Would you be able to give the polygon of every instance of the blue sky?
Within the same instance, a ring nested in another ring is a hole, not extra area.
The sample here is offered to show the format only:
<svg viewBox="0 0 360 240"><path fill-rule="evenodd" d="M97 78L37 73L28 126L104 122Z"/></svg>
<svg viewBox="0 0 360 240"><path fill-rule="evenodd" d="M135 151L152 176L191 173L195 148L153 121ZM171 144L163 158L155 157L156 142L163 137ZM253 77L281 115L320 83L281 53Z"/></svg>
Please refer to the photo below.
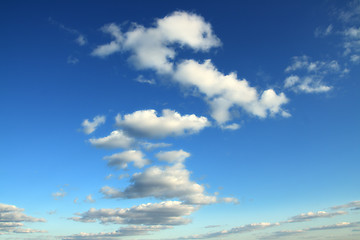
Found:
<svg viewBox="0 0 360 240"><path fill-rule="evenodd" d="M0 239L226 239L358 239L360 235L359 199L360 113L359 85L360 67L360 1L262 1L134 1L127 3L118 1L92 2L5 1L0 4L1 39L0 74L1 143L0 194Z"/></svg>

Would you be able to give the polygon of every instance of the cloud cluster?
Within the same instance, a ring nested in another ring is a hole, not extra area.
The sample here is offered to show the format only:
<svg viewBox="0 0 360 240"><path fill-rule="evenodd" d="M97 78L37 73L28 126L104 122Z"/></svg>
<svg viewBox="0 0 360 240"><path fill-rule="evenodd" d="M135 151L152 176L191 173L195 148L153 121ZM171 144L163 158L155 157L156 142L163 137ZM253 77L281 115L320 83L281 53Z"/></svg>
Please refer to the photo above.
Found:
<svg viewBox="0 0 360 240"><path fill-rule="evenodd" d="M335 74L340 75L347 72L347 69L341 69L341 68L338 62L334 60L330 61L312 61L308 56L304 55L305 56L296 56L292 58L292 64L288 66L285 70L286 73L291 73L291 75L286 78L284 83L284 87L292 90L296 92L313 93L319 93L331 91L332 87L323 82L325 77L331 74Z"/></svg>
<svg viewBox="0 0 360 240"><path fill-rule="evenodd" d="M144 158L144 154L141 151L137 150L130 150L114 154L110 156L105 156L104 159L108 161L108 166L112 166L117 168L118 169L127 168L128 164L132 162L135 167L140 168L144 167L144 166L149 164L150 162L149 160Z"/></svg>
<svg viewBox="0 0 360 240"><path fill-rule="evenodd" d="M61 198L65 197L67 194L63 188L59 188L61 189L57 192L53 193L52 192L52 196L55 200L59 200Z"/></svg>
<svg viewBox="0 0 360 240"><path fill-rule="evenodd" d="M216 197L206 195L204 186L190 180L190 172L186 169L184 165L180 163L176 163L175 165L162 167L158 166L153 166L140 173L135 173L130 180L131 184L126 189L122 191L118 189L107 186L101 188L100 192L104 194L106 198L121 198L128 199L149 197L153 197L161 199L169 199L176 198L188 204L210 204L216 202Z"/></svg>
<svg viewBox="0 0 360 240"><path fill-rule="evenodd" d="M23 213L24 209L19 208L13 205L11 205L0 203L0 235L2 234L13 233L42 233L47 232L42 230L26 229L25 229L21 227L25 225L24 224L23 222L46 222L46 220L42 218L37 218L30 216L26 215Z"/></svg>
<svg viewBox="0 0 360 240"><path fill-rule="evenodd" d="M100 115L93 118L93 121L90 121L87 119L84 120L81 125L83 127L83 131L85 134L89 134L95 131L98 126L105 123L106 118L104 117L106 116L100 116Z"/></svg>
<svg viewBox="0 0 360 240"><path fill-rule="evenodd" d="M232 119L232 115L230 111L231 107L239 107L248 113L261 118L278 114L282 116L289 116L289 114L281 107L289 101L283 93L277 94L272 88L262 92L258 92L254 87L250 87L248 82L245 79L239 80L234 72L226 75L217 70L210 60L201 63L194 60L186 60L179 62L175 62L175 58L176 54L175 47L182 48L185 46L198 51L206 51L212 48L220 45L220 40L214 35L210 24L204 21L202 17L191 13L178 11L156 21L155 26L147 28L140 25L136 25L126 32L122 33L119 27L114 24L110 24L103 27L103 31L110 34L114 39L110 43L98 46L92 53L95 56L104 57L119 51L127 51L131 52L129 60L133 65L139 69L151 69L177 83L186 89L199 92L206 102L210 105L211 111L211 115L223 128L233 130L238 128L238 125L232 124L229 128L225 123Z"/></svg>
<svg viewBox="0 0 360 240"><path fill-rule="evenodd" d="M169 136L177 136L187 134L197 133L204 128L210 126L210 123L206 117L198 117L194 114L190 115L181 115L175 111L168 109L164 109L161 116L157 116L157 112L152 109L148 110L144 110L136 111L134 113L125 115L122 117L119 113L116 117L116 125L132 136L152 138L163 138Z"/></svg>
<svg viewBox="0 0 360 240"><path fill-rule="evenodd" d="M121 224L156 225L181 225L189 223L191 220L183 217L189 215L198 209L198 207L188 205L178 201L166 201L164 202L143 204L129 208L103 209L96 209L92 208L86 212L82 213L77 213L78 217L72 217L71 219L75 221L84 222L94 222L98 221L103 224L112 223Z"/></svg>

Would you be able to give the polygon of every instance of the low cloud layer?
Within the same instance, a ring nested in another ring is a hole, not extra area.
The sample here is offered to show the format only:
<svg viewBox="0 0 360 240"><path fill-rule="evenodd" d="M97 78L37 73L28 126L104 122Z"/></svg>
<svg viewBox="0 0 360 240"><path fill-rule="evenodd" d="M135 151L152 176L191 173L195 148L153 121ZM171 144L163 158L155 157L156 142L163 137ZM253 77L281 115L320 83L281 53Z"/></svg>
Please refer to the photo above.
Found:
<svg viewBox="0 0 360 240"><path fill-rule="evenodd" d="M47 231L21 228L24 226L24 222L46 222L46 220L42 218L37 218L30 216L27 215L23 213L24 209L19 208L13 205L11 205L0 203L0 235L2 234L15 233L43 233Z"/></svg>

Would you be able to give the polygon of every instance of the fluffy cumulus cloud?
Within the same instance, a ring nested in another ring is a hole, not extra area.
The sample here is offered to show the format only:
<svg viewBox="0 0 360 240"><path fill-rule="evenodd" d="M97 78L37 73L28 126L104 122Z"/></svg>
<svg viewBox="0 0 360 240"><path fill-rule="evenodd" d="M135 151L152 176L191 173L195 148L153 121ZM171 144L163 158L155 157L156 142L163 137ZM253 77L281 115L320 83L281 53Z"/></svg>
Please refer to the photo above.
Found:
<svg viewBox="0 0 360 240"><path fill-rule="evenodd" d="M150 161L149 160L144 158L144 154L141 151L137 150L129 150L123 152L114 154L110 156L105 156L104 159L108 161L108 165L111 166L118 168L116 169L126 168L128 168L127 167L129 163L133 163L134 167L141 168L150 163Z"/></svg>
<svg viewBox="0 0 360 240"><path fill-rule="evenodd" d="M89 134L95 131L98 126L105 123L106 118L104 117L106 116L97 116L93 118L93 121L90 121L87 119L84 120L81 125L84 128L82 129L85 134Z"/></svg>
<svg viewBox="0 0 360 240"><path fill-rule="evenodd" d="M103 187L100 191L104 194L106 198L123 198L128 199L149 197L153 197L161 199L169 199L176 198L188 204L208 204L215 203L217 200L215 196L210 196L206 195L204 186L190 180L190 173L183 164L177 163L176 165L162 167L154 166L147 168L143 173L135 173L130 180L131 184L123 191L107 186Z"/></svg>
<svg viewBox="0 0 360 240"><path fill-rule="evenodd" d="M292 74L286 78L284 83L284 87L292 90L296 92L311 93L319 93L326 92L330 91L333 87L324 82L324 79L334 75L338 77L347 72L347 69L342 69L337 61L334 60L330 61L311 61L310 57L305 55L303 56L296 56L292 58L292 64L285 69L285 73Z"/></svg>
<svg viewBox="0 0 360 240"><path fill-rule="evenodd" d="M162 225L181 225L189 223L191 220L184 217L189 215L199 208L194 206L182 203L178 201L166 201L164 202L143 204L129 208L103 209L96 209L92 208L86 212L82 213L77 213L78 216L70 219L81 222L94 222L98 221L103 224L111 223L122 224Z"/></svg>
<svg viewBox="0 0 360 240"><path fill-rule="evenodd" d="M200 63L194 60L187 60L180 63L174 75L174 80L184 86L191 88L195 88L202 94L210 105L211 109L211 115L218 123L223 124L232 119L230 111L231 107L240 107L250 114L263 118L277 114L288 115L282 108L282 105L286 104L288 101L284 93L276 94L273 89L269 89L259 94L256 88L250 86L248 81L244 79L240 80L235 73L230 73L229 75L225 75L217 70L210 60Z"/></svg>
<svg viewBox="0 0 360 240"><path fill-rule="evenodd" d="M167 16L157 20L154 27L147 28L140 25L136 25L127 32L122 33L119 27L114 24L111 24L104 27L104 31L112 35L114 40L107 44L99 46L93 51L93 55L100 56L106 56L121 50L131 52L129 60L132 63L139 69L151 69L173 81L192 90L196 89L210 105L212 117L225 129L234 130L240 127L236 124L226 125L225 123L233 118L230 109L233 107L239 107L243 109L248 113L262 118L279 114L286 117L291 116L281 107L289 101L283 93L277 94L273 89L269 89L260 93L245 80L239 80L234 72L226 75L218 71L209 59L203 63L192 60L183 61L179 63L175 62L175 58L176 54L175 47L181 47L185 46L193 49L196 51L206 51L212 48L220 45L220 40L215 36L209 23L205 22L203 18L195 14L184 12L175 12Z"/></svg>
<svg viewBox="0 0 360 240"><path fill-rule="evenodd" d="M173 64L170 60L174 59L176 53L174 49L174 45L186 46L198 51L206 51L212 47L220 45L220 41L213 33L210 24L205 22L203 18L197 15L185 12L179 11L171 14L161 19L157 19L153 27L146 28L140 25L135 25L129 30L122 33L120 27L114 24L107 25L102 28L103 32L110 34L114 40L107 44L98 46L92 53L94 56L105 57L116 52L123 50L132 53L129 59L138 69L151 69L155 70L159 73L169 73L173 71Z"/></svg>
<svg viewBox="0 0 360 240"><path fill-rule="evenodd" d="M112 131L110 135L102 138L93 138L89 139L89 142L94 146L98 148L105 148L109 149L116 148L129 148L135 143L135 139L126 135L123 131L119 130L114 130L116 131Z"/></svg>
<svg viewBox="0 0 360 240"><path fill-rule="evenodd" d="M46 222L46 220L42 218L37 218L30 216L27 215L23 213L24 209L19 208L13 205L11 205L0 203L0 235L2 234L15 233L40 233L47 232L42 230L37 230L26 228L21 228L24 226L24 222Z"/></svg>
<svg viewBox="0 0 360 240"><path fill-rule="evenodd" d="M187 134L196 133L206 127L210 125L210 123L206 117L198 117L194 114L190 115L181 115L175 111L167 109L164 109L161 116L157 116L157 112L151 109L149 110L143 110L137 111L131 114L127 114L123 116L117 114L116 121L117 126L122 128L127 133L133 136L155 138L162 138L168 136L177 136Z"/></svg>
<svg viewBox="0 0 360 240"><path fill-rule="evenodd" d="M313 212L303 213L292 217L286 222L300 222L309 221L318 218L330 218L335 216L344 215L348 213L344 211L331 212L319 211L317 212Z"/></svg>
<svg viewBox="0 0 360 240"><path fill-rule="evenodd" d="M81 232L81 233L69 236L66 236L61 239L66 240L110 240L119 239L119 237L131 236L144 235L149 234L150 232L162 230L172 228L171 226L130 226L126 227L123 227L116 231L112 232L104 233L106 232L94 233L87 233Z"/></svg>
<svg viewBox="0 0 360 240"><path fill-rule="evenodd" d="M170 163L180 163L184 162L186 158L190 157L190 153L186 152L182 150L179 150L175 151L168 151L164 152L162 151L155 155L157 156L158 160L163 161Z"/></svg>

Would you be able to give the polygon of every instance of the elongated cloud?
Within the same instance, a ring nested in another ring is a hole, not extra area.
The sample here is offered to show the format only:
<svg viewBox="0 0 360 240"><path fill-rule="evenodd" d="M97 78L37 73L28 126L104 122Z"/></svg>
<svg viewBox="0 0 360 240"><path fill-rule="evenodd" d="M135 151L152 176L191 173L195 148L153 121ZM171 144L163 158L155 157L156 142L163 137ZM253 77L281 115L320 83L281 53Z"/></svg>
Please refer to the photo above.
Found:
<svg viewBox="0 0 360 240"><path fill-rule="evenodd" d="M81 125L83 128L83 132L87 134L94 132L99 125L104 124L106 119L105 116L97 116L93 118L93 121L90 121L87 119L84 120Z"/></svg>
<svg viewBox="0 0 360 240"><path fill-rule="evenodd" d="M134 144L135 140L132 138L126 135L123 131L119 130L115 130L108 136L101 138L93 138L89 139L89 142L94 146L100 148L109 148L107 149L116 148L129 148Z"/></svg>
<svg viewBox="0 0 360 240"><path fill-rule="evenodd" d="M116 167L118 169L125 168L127 167L129 163L133 163L134 167L141 168L150 163L150 161L149 160L144 158L144 154L140 151L136 150L129 150L123 152L114 154L110 156L105 156L104 159L108 161L108 165Z"/></svg>
<svg viewBox="0 0 360 240"><path fill-rule="evenodd" d="M102 209L96 209L92 208L88 211L83 213L76 213L80 217L76 217L70 218L75 221L86 222L94 222L98 221L103 224L113 223L120 224L132 224L155 225L182 225L191 222L191 220L183 217L189 215L199 208L191 205L184 204L178 201L165 201L167 202L155 203L141 204L141 205L130 208Z"/></svg>
<svg viewBox="0 0 360 240"><path fill-rule="evenodd" d="M289 101L283 93L278 94L272 89L268 89L262 92L258 92L254 87L250 87L248 81L237 79L236 73L231 73L227 76L217 70L210 60L201 63L194 60L186 60L179 63L175 61L176 52L175 47L189 47L197 51L206 51L212 48L220 45L220 41L213 32L210 24L204 21L202 17L195 14L184 12L175 12L167 16L157 20L154 27L145 28L144 26L138 25L126 32L122 33L119 27L113 24L108 25L103 28L115 39L111 43L100 46L93 51L93 55L100 56L106 56L121 50L132 52L129 60L134 66L140 69L153 69L159 74L174 82L178 83L187 89L198 91L205 101L209 103L211 110L211 116L225 129L234 130L240 127L236 124L226 125L225 123L232 119L232 115L230 109L234 107L239 107L246 112L261 118L278 114L285 117L291 116L281 107ZM104 49L113 49L109 51L104 51Z"/></svg>
<svg viewBox="0 0 360 240"><path fill-rule="evenodd" d="M205 99L210 105L212 110L211 115L218 123L223 124L232 119L230 108L237 106L245 110L246 112L259 117L264 118L270 115L280 114L287 117L289 114L281 108L285 104L289 101L283 93L276 94L274 90L269 89L260 94L257 91L254 87L251 87L246 79L239 80L234 72L228 75L225 75L217 70L210 60L200 63L193 60L187 60L179 64L177 70L174 75L174 80L185 86L191 88L195 87L201 93L205 95Z"/></svg>
<svg viewBox="0 0 360 240"><path fill-rule="evenodd" d="M46 220L42 218L37 218L30 216L27 215L23 213L24 209L19 208L13 205L11 205L0 203L0 235L2 234L13 233L42 233L47 231L30 229L20 228L24 226L24 222L46 222Z"/></svg>
<svg viewBox="0 0 360 240"><path fill-rule="evenodd" d="M346 204L334 206L330 208L334 209L351 209L349 208L354 209L360 209L360 202L359 200L357 201L353 201Z"/></svg>
<svg viewBox="0 0 360 240"><path fill-rule="evenodd" d="M127 227L123 227L116 231L112 232L104 233L105 232L95 233L86 233L82 232L78 234L63 237L62 239L65 240L110 240L119 239L119 237L129 236L144 235L145 235L151 232L156 231L172 228L171 226L129 226Z"/></svg>
<svg viewBox="0 0 360 240"><path fill-rule="evenodd" d="M134 174L131 178L131 184L123 191L107 186L103 187L100 191L104 194L106 198L123 198L128 199L150 197L155 197L161 199L169 199L176 198L188 204L210 204L216 202L216 197L205 195L205 187L190 180L190 173L183 165L179 163L172 166L159 167L155 166L148 168L143 172Z"/></svg>
<svg viewBox="0 0 360 240"><path fill-rule="evenodd" d="M198 117L194 114L190 115L181 115L173 110L167 109L162 110L162 116L157 116L157 112L151 109L149 110L145 110L137 111L131 114L127 114L123 117L117 114L116 121L117 126L123 128L125 132L129 133L130 135L142 137L155 138L163 138L169 136L177 136L187 134L197 133L204 128L210 125L210 123L206 117Z"/></svg>
<svg viewBox="0 0 360 240"><path fill-rule="evenodd" d="M319 211L317 212L313 212L303 213L292 217L286 222L302 222L307 221L318 218L330 218L335 216L344 215L348 213L344 211L331 212Z"/></svg>

